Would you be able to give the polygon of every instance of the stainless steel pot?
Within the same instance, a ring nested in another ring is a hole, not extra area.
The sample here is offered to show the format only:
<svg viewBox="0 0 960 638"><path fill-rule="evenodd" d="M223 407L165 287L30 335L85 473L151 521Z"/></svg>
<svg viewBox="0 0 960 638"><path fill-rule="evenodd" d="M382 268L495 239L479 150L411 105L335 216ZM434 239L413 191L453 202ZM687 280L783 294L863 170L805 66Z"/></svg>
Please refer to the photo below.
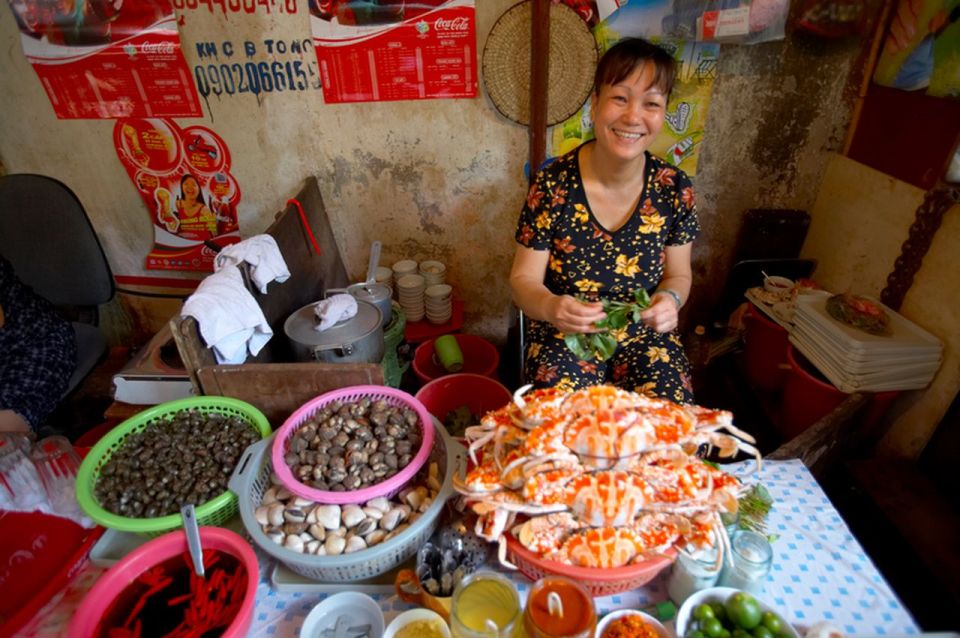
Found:
<svg viewBox="0 0 960 638"><path fill-rule="evenodd" d="M385 328L390 322L392 318L392 307L391 303L392 295L392 289L388 286L381 283L361 282L349 286L345 289L332 289L327 291L327 296L336 293L346 293L351 295L359 301L361 300L373 304L381 313L381 326Z"/></svg>
<svg viewBox="0 0 960 638"><path fill-rule="evenodd" d="M370 302L357 299L358 311L354 317L340 322L320 333L314 329L319 321L315 312L315 302L301 308L288 317L284 324L284 331L289 341L295 357L299 361L318 361L332 363L381 363L385 348L381 314L378 308Z"/></svg>

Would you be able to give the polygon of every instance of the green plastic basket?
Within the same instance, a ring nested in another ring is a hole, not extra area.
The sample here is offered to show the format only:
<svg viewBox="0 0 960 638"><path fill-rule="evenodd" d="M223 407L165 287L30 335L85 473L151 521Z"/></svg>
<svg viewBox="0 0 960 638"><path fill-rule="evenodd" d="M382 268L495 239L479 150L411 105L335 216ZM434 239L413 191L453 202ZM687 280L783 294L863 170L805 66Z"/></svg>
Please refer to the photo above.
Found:
<svg viewBox="0 0 960 638"><path fill-rule="evenodd" d="M77 475L76 492L78 504L93 521L105 527L127 532L133 532L153 537L181 527L183 521L178 513L155 518L133 518L116 515L101 507L94 495L94 489L101 470L115 451L119 449L127 437L144 430L159 420L165 420L181 410L195 410L205 414L214 413L238 417L247 423L264 438L270 435L272 430L266 417L255 407L243 401L231 398L215 396L202 396L176 400L152 407L123 422L108 433L93 447L82 463ZM195 508L199 525L222 526L236 514L238 506L237 496L233 492L227 491Z"/></svg>

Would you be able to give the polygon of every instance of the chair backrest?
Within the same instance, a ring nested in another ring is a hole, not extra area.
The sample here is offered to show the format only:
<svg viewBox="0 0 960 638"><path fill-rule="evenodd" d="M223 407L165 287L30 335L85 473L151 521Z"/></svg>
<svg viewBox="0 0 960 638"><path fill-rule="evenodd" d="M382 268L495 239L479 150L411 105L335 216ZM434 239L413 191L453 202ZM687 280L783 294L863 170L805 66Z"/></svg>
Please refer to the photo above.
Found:
<svg viewBox="0 0 960 638"><path fill-rule="evenodd" d="M0 177L0 252L13 264L19 279L57 306L90 307L105 303L114 296L114 283L111 271L96 234L81 203L69 187L52 178L29 174L16 174Z"/></svg>

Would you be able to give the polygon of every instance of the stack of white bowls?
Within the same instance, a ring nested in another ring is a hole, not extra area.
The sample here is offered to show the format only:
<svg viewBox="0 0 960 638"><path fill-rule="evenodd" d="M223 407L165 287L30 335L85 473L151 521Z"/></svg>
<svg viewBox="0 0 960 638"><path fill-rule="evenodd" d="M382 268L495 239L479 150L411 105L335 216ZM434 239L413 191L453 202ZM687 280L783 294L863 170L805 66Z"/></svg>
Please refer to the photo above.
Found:
<svg viewBox="0 0 960 638"><path fill-rule="evenodd" d="M426 287L424 291L425 301L425 310L426 316L429 322L435 324L443 324L450 320L452 313L452 286L445 284L435 284Z"/></svg>
<svg viewBox="0 0 960 638"><path fill-rule="evenodd" d="M393 288L393 271L390 267L381 266L376 268L375 273L375 282L383 284Z"/></svg>
<svg viewBox="0 0 960 638"><path fill-rule="evenodd" d="M395 272L395 278L398 297L398 301L405 313L407 322L414 322L423 319L425 312L425 303L424 298L425 286L425 282L423 277L417 274L410 274L397 277Z"/></svg>
<svg viewBox="0 0 960 638"><path fill-rule="evenodd" d="M429 260L419 263L419 274L423 276L427 287L445 283L445 276L446 268L444 264L438 261Z"/></svg>

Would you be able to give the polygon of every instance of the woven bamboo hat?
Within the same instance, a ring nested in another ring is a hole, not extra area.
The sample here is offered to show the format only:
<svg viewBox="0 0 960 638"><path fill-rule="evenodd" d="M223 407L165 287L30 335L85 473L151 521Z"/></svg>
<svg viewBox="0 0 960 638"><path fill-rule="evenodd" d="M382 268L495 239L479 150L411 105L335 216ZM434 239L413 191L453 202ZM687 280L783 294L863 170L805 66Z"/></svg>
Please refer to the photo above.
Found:
<svg viewBox="0 0 960 638"><path fill-rule="evenodd" d="M512 121L525 125L530 122L531 38L532 0L525 0L509 8L496 22L487 39L484 48L482 62L483 81L488 95L498 111ZM564 4L550 3L549 82L547 124L554 125L570 117L582 106L592 90L598 52L594 36L587 25L576 11Z"/></svg>

